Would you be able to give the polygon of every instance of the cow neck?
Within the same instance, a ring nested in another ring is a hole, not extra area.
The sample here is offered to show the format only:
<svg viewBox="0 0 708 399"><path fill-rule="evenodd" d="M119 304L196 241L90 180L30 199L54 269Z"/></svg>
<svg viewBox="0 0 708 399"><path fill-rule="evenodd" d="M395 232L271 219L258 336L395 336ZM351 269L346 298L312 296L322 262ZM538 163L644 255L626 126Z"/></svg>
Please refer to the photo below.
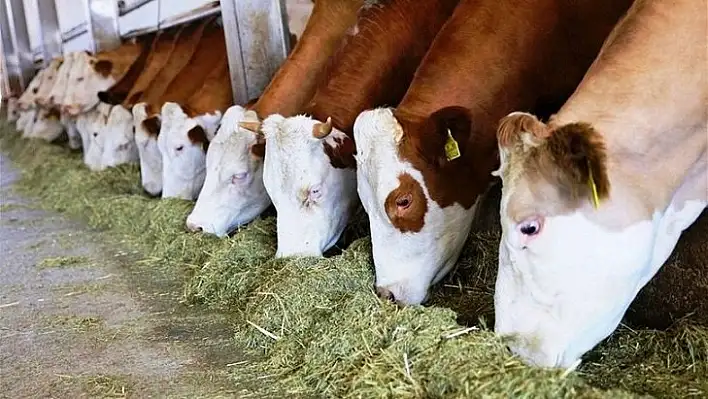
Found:
<svg viewBox="0 0 708 399"><path fill-rule="evenodd" d="M156 39L144 69L122 104L126 109L130 109L136 103L140 101L140 99L153 80L164 66L175 47L176 44L184 27L182 26L174 30L170 30L160 33Z"/></svg>
<svg viewBox="0 0 708 399"><path fill-rule="evenodd" d="M356 23L358 9L363 4L363 0L340 2L319 2L315 3L312 13L300 38L285 62L278 70L252 109L262 118L272 114L278 114L288 117L297 114L313 96L316 88L320 82L328 63L332 60L337 49L341 46L346 34Z"/></svg>
<svg viewBox="0 0 708 399"><path fill-rule="evenodd" d="M192 95L183 107L185 111L190 118L218 111L224 113L233 103L233 96L230 81L230 77L227 57L223 57L220 62L209 75L200 89Z"/></svg>
<svg viewBox="0 0 708 399"><path fill-rule="evenodd" d="M337 53L337 60L329 74L327 81L317 91L305 112L322 122L331 116L334 127L353 138L352 130L355 119L364 110L384 105L396 105L400 101L407 89L419 64L437 33L451 14L458 0L400 0L388 2L384 5L364 9L357 24L358 33L348 38L348 43Z"/></svg>

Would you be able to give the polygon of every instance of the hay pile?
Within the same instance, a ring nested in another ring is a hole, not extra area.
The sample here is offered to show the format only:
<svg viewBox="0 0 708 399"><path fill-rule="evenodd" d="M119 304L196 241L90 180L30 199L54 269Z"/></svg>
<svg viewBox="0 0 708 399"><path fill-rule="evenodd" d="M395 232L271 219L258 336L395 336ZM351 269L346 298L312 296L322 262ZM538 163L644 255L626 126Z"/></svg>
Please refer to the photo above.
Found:
<svg viewBox="0 0 708 399"><path fill-rule="evenodd" d="M377 299L373 291L373 273L368 236L357 237L339 254L326 258L275 260L275 222L272 216L256 221L229 238L222 239L185 232L183 225L192 204L184 201L148 199L142 195L137 166L125 166L93 174L82 165L80 155L58 146L22 140L5 125L0 141L3 150L24 170L19 190L39 198L46 207L84 218L93 227L112 230L141 251L151 265L184 275L184 302L199 303L234 313L238 321L234 328L234 340L252 356L250 362L233 369L234 383L262 387L262 396L331 397L478 397L482 396L573 397L633 397L646 394L666 397L705 396L708 392L708 325L692 315L674 323L666 331L623 327L587 357L579 371L569 374L526 367L511 356L492 332L493 318L492 300L498 241L492 196L483 229L473 233L457 271L434 290L432 306L401 309ZM692 274L694 297L708 303L708 273L703 256L704 275ZM673 317L679 317L680 307L673 306ZM348 236L362 235L355 229ZM685 307L699 309L695 303Z"/></svg>

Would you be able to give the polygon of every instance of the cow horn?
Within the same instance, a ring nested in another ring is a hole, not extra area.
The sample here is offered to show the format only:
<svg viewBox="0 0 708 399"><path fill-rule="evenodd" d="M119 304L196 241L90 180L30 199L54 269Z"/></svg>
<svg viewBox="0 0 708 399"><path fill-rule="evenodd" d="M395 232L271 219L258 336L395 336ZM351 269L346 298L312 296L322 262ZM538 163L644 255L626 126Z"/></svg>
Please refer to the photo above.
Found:
<svg viewBox="0 0 708 399"><path fill-rule="evenodd" d="M332 127L332 121L331 117L328 117L325 123L317 123L313 128L313 135L315 138L322 139L326 137L331 133Z"/></svg>
<svg viewBox="0 0 708 399"><path fill-rule="evenodd" d="M260 133L261 123L262 122L243 121L245 122L239 122L239 127L250 131L256 133Z"/></svg>

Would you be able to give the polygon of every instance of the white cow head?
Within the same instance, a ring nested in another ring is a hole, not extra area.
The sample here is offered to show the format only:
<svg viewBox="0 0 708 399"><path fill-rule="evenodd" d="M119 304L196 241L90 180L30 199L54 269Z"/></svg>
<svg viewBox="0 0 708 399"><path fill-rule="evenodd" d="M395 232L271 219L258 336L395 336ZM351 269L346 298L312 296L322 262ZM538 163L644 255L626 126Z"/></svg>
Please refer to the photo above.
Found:
<svg viewBox="0 0 708 399"><path fill-rule="evenodd" d="M266 139L266 144L263 178L266 189L277 211L278 257L293 256L320 256L337 242L357 204L352 141L346 134L332 127L331 118L324 123L307 116L285 118L280 115L272 115L264 120L261 127Z"/></svg>
<svg viewBox="0 0 708 399"><path fill-rule="evenodd" d="M61 111L61 107L69 91L73 90L76 85L69 85L70 77L76 69L81 69L82 60L89 56L84 52L75 52L67 55L64 62L57 72L56 78L54 84L48 94L46 99L37 99L41 106L57 106ZM41 104L40 100L46 102Z"/></svg>
<svg viewBox="0 0 708 399"><path fill-rule="evenodd" d="M8 122L15 122L19 119L20 115L20 110L18 102L18 98L14 97L10 97L7 101L7 118Z"/></svg>
<svg viewBox="0 0 708 399"><path fill-rule="evenodd" d="M643 188L642 168L652 168L645 163L627 168L631 161L632 153L613 154L606 146L606 139L589 124L545 125L528 113L512 113L500 122L498 132L501 166L497 173L502 179L501 219L502 235L499 250L499 267L495 293L496 332L507 337L512 351L531 364L548 367L571 367L579 362L580 357L614 330L637 293L661 267L672 251L682 231L696 219L708 202L708 183L704 125L701 132L702 154L676 189L672 188L666 199L658 200L665 188L660 181ZM684 156L695 160L695 149L678 153L662 152L668 167ZM681 147L681 143L671 141L669 146Z"/></svg>
<svg viewBox="0 0 708 399"><path fill-rule="evenodd" d="M256 133L259 122L256 113L239 106L233 106L226 111L216 135L210 143L206 157L206 178L194 208L187 220L187 227L193 231L201 231L222 237L239 226L250 222L270 206L271 202L263 183L263 160L264 142L260 134ZM251 130L238 126L242 122L246 128L250 126Z"/></svg>
<svg viewBox="0 0 708 399"><path fill-rule="evenodd" d="M121 105L112 107L105 128L98 134L103 137L103 150L101 158L101 164L102 168L113 167L127 163L135 163L139 162L138 150L134 138L133 120L131 112L127 110Z"/></svg>
<svg viewBox="0 0 708 399"><path fill-rule="evenodd" d="M34 123L34 119L37 113L37 108L29 108L29 109L21 111L18 119L16 122L16 129L22 133L22 137L28 137L29 134L31 134L31 127Z"/></svg>
<svg viewBox="0 0 708 399"><path fill-rule="evenodd" d="M489 172L482 178L475 178L474 168L484 166L483 161L492 162L489 171L495 166L496 152L492 146L489 154L469 152L465 146L471 134L471 120L466 109L458 107L446 107L425 118L412 118L396 115L388 107L361 112L353 127L356 144L357 178L359 196L369 217L378 295L406 305L423 303L427 297L429 287L439 281L454 267L466 240L480 196L488 188Z"/></svg>
<svg viewBox="0 0 708 399"><path fill-rule="evenodd" d="M103 103L98 105L94 111L84 114L80 117L80 122L77 126L82 137L88 138L83 142L88 148L84 153L84 162L91 170L96 171L104 169L102 162L107 135L111 134L108 123L109 118L112 113L113 109L120 106L113 107L108 104Z"/></svg>
<svg viewBox="0 0 708 399"><path fill-rule="evenodd" d="M74 61L77 65L73 68L69 78L70 84L62 103L62 111L74 116L78 115L91 109L99 103L98 93L108 89L115 83L115 79L111 74L113 67L113 62L109 60L101 60L82 52L80 58Z"/></svg>
<svg viewBox="0 0 708 399"><path fill-rule="evenodd" d="M44 74L43 79L35 98L35 103L40 106L45 107L49 105L50 96L53 90L59 81L60 76L64 76L71 68L73 64L73 60L75 57L75 53L70 53L64 56L63 61L59 62L52 61Z"/></svg>
<svg viewBox="0 0 708 399"><path fill-rule="evenodd" d="M77 118L69 115L65 113L61 113L61 117L60 120L62 125L67 133L68 139L68 146L72 149L78 149L82 148L82 138L76 126Z"/></svg>
<svg viewBox="0 0 708 399"><path fill-rule="evenodd" d="M135 129L135 140L139 154L142 186L147 193L153 196L159 196L162 191L162 155L158 146L158 136L160 131L161 123L160 115L153 116L148 119L147 107L147 103L139 103L133 106L133 125Z"/></svg>
<svg viewBox="0 0 708 399"><path fill-rule="evenodd" d="M177 103L168 102L163 105L161 112L162 125L158 139L158 146L162 155L162 198L168 198L172 197L190 200L196 199L204 182L206 171L206 152L209 140L208 131L200 118L190 118Z"/></svg>
<svg viewBox="0 0 708 399"><path fill-rule="evenodd" d="M64 130L64 128L61 122L61 116L57 107L48 107L50 108L39 107L36 112L34 122L33 121L31 132L27 132L29 137L38 138L51 142L57 139L61 135Z"/></svg>

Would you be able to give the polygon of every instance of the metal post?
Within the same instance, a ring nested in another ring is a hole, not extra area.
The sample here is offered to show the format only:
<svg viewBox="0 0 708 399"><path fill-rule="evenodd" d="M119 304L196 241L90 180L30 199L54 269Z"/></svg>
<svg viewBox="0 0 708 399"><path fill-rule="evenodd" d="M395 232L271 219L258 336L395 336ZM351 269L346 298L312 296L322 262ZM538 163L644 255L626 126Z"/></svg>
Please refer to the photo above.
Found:
<svg viewBox="0 0 708 399"><path fill-rule="evenodd" d="M5 63L10 95L18 95L22 93L27 86L34 75L33 58L25 16L24 4L22 0L4 0L0 6L0 33L3 43L3 58Z"/></svg>
<svg viewBox="0 0 708 399"><path fill-rule="evenodd" d="M290 38L285 5L285 0L220 0L222 16L226 38L227 49L234 99L235 104L243 104L260 95L287 56L290 46Z"/></svg>
<svg viewBox="0 0 708 399"><path fill-rule="evenodd" d="M52 59L62 54L62 40L55 0L35 0L38 12L39 24L38 24L41 34L40 36L42 41L41 52L44 67L48 66Z"/></svg>
<svg viewBox="0 0 708 399"><path fill-rule="evenodd" d="M120 33L118 24L119 18L119 12L118 3L114 0L83 0L86 10L89 35L92 49L94 53L102 51L112 50L120 46L121 42Z"/></svg>

